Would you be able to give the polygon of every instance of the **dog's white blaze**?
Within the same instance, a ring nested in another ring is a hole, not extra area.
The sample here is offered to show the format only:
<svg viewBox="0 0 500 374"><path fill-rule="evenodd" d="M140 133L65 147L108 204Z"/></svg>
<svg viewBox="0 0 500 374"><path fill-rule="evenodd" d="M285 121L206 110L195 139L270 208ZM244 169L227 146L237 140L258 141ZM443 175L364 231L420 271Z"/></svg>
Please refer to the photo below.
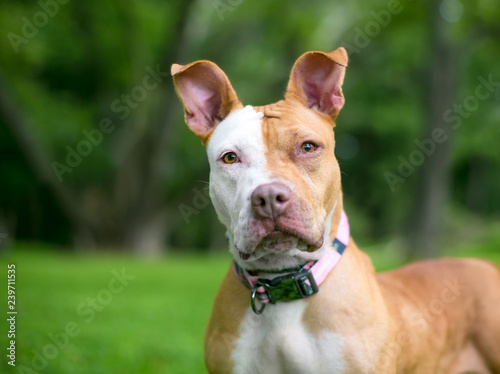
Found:
<svg viewBox="0 0 500 374"><path fill-rule="evenodd" d="M280 303L266 307L262 315L256 315L249 309L240 326L240 336L232 355L232 359L235 364L234 374L272 374L279 373L302 374L334 374L341 373L346 368L342 357L343 339L340 335L329 331L322 332L319 336L311 334L302 323L302 316L307 305L305 301L299 300L287 303Z"/></svg>
<svg viewBox="0 0 500 374"><path fill-rule="evenodd" d="M242 232L247 226L251 212L250 196L253 190L261 184L271 182L270 174L266 167L267 162L265 156L266 151L262 131L262 121L263 113L257 112L249 105L242 109L232 113L219 124L214 131L207 145L207 153L210 165L210 195L220 220L227 228L231 236L231 241L235 240L244 243L245 239L250 233ZM235 152L241 162L231 164L226 164L219 162L225 152ZM233 254L238 257L237 253Z"/></svg>

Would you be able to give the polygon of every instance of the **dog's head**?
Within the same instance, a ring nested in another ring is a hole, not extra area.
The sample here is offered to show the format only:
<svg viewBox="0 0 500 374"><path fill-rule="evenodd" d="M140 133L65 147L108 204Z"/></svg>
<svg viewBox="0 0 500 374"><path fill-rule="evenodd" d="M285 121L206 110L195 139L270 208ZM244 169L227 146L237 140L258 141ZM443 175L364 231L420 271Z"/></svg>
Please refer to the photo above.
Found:
<svg viewBox="0 0 500 374"><path fill-rule="evenodd" d="M334 122L344 103L342 87L348 55L342 47L330 53L308 52L302 55L293 66L284 100L261 107L243 106L223 71L214 63L207 61L197 61L184 66L172 65L172 74L177 92L184 106L186 124L205 143L210 166L210 195L220 220L227 228L230 239L230 249L236 261L246 269L271 269L291 267L319 257L321 251L329 245L330 219L340 194L340 170L334 154L335 141L333 132Z"/></svg>

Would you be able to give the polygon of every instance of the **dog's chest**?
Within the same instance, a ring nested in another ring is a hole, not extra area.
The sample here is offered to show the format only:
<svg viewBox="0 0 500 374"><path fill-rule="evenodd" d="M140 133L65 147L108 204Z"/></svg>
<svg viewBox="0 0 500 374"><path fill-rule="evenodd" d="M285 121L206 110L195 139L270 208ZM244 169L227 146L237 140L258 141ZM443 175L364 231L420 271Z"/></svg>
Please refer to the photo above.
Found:
<svg viewBox="0 0 500 374"><path fill-rule="evenodd" d="M306 305L305 301L295 301L290 303L281 303L274 305L268 305L262 315L256 315L250 309L246 314L240 327L240 332L232 358L235 364L233 373L242 374L255 374L260 373L271 374L280 373L314 374L327 373L331 374L342 373L345 367L342 357L343 338L339 335L328 331L322 332L318 335L312 334L301 321Z"/></svg>

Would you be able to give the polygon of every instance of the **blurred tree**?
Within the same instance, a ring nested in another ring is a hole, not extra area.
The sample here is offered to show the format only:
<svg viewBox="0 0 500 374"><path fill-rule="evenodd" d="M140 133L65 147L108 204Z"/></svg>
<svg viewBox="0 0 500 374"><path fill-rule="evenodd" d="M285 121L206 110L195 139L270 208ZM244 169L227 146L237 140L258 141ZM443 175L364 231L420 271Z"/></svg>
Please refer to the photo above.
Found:
<svg viewBox="0 0 500 374"><path fill-rule="evenodd" d="M163 56L163 63L149 66L144 42L146 21L141 19L144 14L132 4L124 7L120 1L110 1L105 4L113 22L98 17L102 7L98 2L69 4L67 9L52 10L57 17L59 12L73 13L73 18L79 28L75 32L80 38L78 47L88 52L77 61L61 55L65 49L52 49L41 56L45 61L39 75L39 81L47 83L58 95L68 90L80 100L90 102L103 94L107 96L110 92L101 92L106 84L119 85L123 75L115 73L115 69L124 69L128 63L134 77L124 87L136 80L140 84L129 88L108 106L96 111L98 125L81 133L87 135L74 145L65 145L60 159L67 162L51 162L33 126L28 125L20 109L16 108L8 98L13 95L3 83L0 87L0 112L3 120L27 160L38 183L47 186L72 224L77 242L84 247L91 247L96 244L132 248L138 252L149 251L158 252L163 246L166 233L167 201L164 196L165 160L169 160L171 133L177 118L173 106L177 104L168 73L171 62L180 58L186 41L187 25L193 1L178 1L156 16L167 19L158 54ZM135 131L122 131L115 134L109 156L119 162L107 170L113 174L102 189L87 183L83 188L66 180L77 166L82 176L86 174L81 160L88 155L83 143L92 142L89 158L95 157L104 135L95 131L101 130L103 121L110 124L114 121ZM130 59L123 58L118 65L112 56L106 61L108 36L114 37L112 49L122 44ZM68 18L62 20L55 18L48 33L54 32L49 42L61 37ZM17 8L33 14L33 21L22 16L22 23L32 25L38 13L43 13L45 9L34 6ZM139 95L152 96L148 101L157 105L139 105L145 98ZM27 40L31 43L46 44L40 39ZM108 98L104 98L98 105L104 104ZM76 75L73 67L81 70ZM149 86L144 88L147 76ZM11 45L17 49L24 45ZM72 158L75 165L68 165ZM67 139L61 144L69 144Z"/></svg>
<svg viewBox="0 0 500 374"><path fill-rule="evenodd" d="M48 158L40 145L33 136L29 125L19 109L12 103L3 78L0 71L0 118L3 124L8 128L26 161L30 166L35 178L41 186L52 192L54 197L64 213L70 220L74 226L74 229L84 237L88 237L92 229L91 224L84 209L80 209L75 203L75 199L71 192L62 184L57 179L50 166Z"/></svg>
<svg viewBox="0 0 500 374"><path fill-rule="evenodd" d="M480 33L483 37L494 36L498 25L486 32L489 27L484 19L477 23L471 22L469 18L476 18L481 12L479 7L466 2L467 10L458 0L445 0L440 2L430 1L432 18L429 30L430 60L428 91L426 130L420 142L422 154L426 156L418 176L416 193L412 213L409 217L408 237L408 257L437 257L441 252L438 241L445 213L444 209L449 201L450 189L451 165L454 140L463 121L470 117L472 111L476 111L481 99L487 93L487 88L483 87L484 93L479 94L476 86L469 96L469 101L458 102L457 90L459 86L459 67L469 43L477 43ZM471 176L469 180L467 202L476 201L482 197L486 182L484 172L490 162L484 159L479 162L472 160ZM456 23L463 17L463 23ZM478 25L482 32L477 33ZM476 7L476 12L471 11Z"/></svg>
<svg viewBox="0 0 500 374"><path fill-rule="evenodd" d="M199 59L212 59L227 73L244 104L261 105L281 99L293 61L307 49L332 50L340 45L348 46L350 62L344 88L347 103L336 122L337 152L343 174L344 193L355 235L370 241L405 233L405 222L416 235L409 235L409 256L432 256L439 247L440 225L446 222L443 210L449 204L496 219L500 217L500 154L498 150L500 124L500 91L491 84L491 92L451 130L443 115L474 93L480 78L500 82L498 39L500 8L494 0L421 2L374 0L356 0L345 3L265 0L260 2L198 0L165 2L158 0L131 1L113 0L60 3L50 0L41 3L4 0L0 18L0 72L0 179L0 233L6 230L12 238L45 240L84 247L125 247L140 253L156 253L164 246L205 248L224 245L223 232L209 203L198 205L197 196L207 188L208 165L198 139L183 125L182 110L173 90L169 73L171 63L186 63ZM402 176L398 169L424 139L441 126L449 140L438 145L423 165L412 165L411 172ZM190 217L182 216L181 206L193 207ZM386 179L387 172L397 177L392 183ZM72 170L61 168L54 170L54 161Z"/></svg>
<svg viewBox="0 0 500 374"><path fill-rule="evenodd" d="M408 257L436 257L439 253L437 239L443 219L444 208L447 201L449 188L450 166L454 133L450 123L445 122L443 115L453 104L457 87L457 67L460 57L456 42L450 35L450 25L443 17L443 6L444 2L430 1L429 5L431 17L431 26L428 33L430 52L428 58L430 62L426 85L428 90L425 111L426 129L417 151L418 158L424 158L423 162L412 160L410 155L410 162L421 164L412 213L409 217Z"/></svg>

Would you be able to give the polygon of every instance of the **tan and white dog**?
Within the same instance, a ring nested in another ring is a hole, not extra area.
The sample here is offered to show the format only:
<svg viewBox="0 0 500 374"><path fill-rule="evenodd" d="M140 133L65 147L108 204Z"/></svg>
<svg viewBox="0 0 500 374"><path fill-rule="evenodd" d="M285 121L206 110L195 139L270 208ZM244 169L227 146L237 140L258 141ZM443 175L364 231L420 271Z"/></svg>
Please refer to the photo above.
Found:
<svg viewBox="0 0 500 374"><path fill-rule="evenodd" d="M500 270L488 262L470 259L446 259L417 262L394 271L376 275L370 260L350 238L343 208L339 166L334 154L334 122L344 103L342 87L347 64L347 54L342 47L330 53L308 52L301 56L293 67L284 100L261 107L242 106L226 76L212 61L198 61L184 66L172 65L172 74L177 92L184 106L186 124L205 144L210 166L210 195L220 220L228 229L230 250L235 262L222 283L214 304L205 339L205 360L209 373L295 373L299 374L338 373L406 373L419 374L500 373Z"/></svg>

